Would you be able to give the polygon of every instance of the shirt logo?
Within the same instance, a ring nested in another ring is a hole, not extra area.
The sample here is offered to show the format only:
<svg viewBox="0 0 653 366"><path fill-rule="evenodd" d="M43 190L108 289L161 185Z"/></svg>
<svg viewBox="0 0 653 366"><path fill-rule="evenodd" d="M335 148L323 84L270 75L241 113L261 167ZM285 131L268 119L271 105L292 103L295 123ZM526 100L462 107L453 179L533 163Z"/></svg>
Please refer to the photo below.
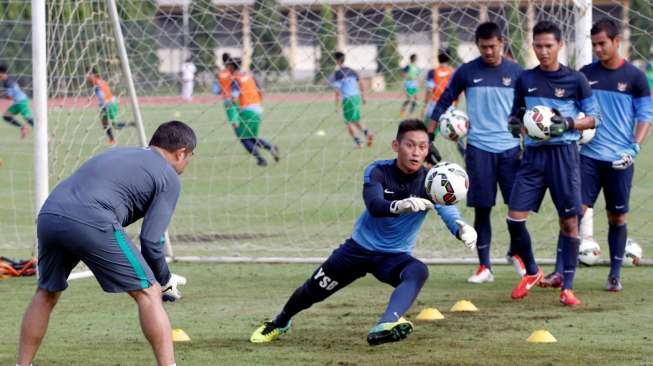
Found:
<svg viewBox="0 0 653 366"><path fill-rule="evenodd" d="M618 91L622 92L626 91L627 87L627 83L621 83L621 82L617 84L617 87Z"/></svg>
<svg viewBox="0 0 653 366"><path fill-rule="evenodd" d="M564 97L565 93L565 89L561 88L555 88L555 89L554 93L556 97L560 98Z"/></svg>
<svg viewBox="0 0 653 366"><path fill-rule="evenodd" d="M387 194L393 194L396 192L393 192L387 189L384 189L384 193Z"/></svg>
<svg viewBox="0 0 653 366"><path fill-rule="evenodd" d="M538 89L536 88L528 88L528 93L531 93L535 91L536 90Z"/></svg>
<svg viewBox="0 0 653 366"><path fill-rule="evenodd" d="M450 73L449 71L439 71L437 75L442 78L447 76L451 74Z"/></svg>
<svg viewBox="0 0 653 366"><path fill-rule="evenodd" d="M482 81L484 79L482 78L478 79L473 79L473 83L476 84Z"/></svg>
<svg viewBox="0 0 653 366"><path fill-rule="evenodd" d="M597 81L589 81L589 85L591 86L596 84L599 82Z"/></svg>
<svg viewBox="0 0 653 366"><path fill-rule="evenodd" d="M503 77L502 80L502 84L505 86L510 86L512 82L512 79L509 77Z"/></svg>

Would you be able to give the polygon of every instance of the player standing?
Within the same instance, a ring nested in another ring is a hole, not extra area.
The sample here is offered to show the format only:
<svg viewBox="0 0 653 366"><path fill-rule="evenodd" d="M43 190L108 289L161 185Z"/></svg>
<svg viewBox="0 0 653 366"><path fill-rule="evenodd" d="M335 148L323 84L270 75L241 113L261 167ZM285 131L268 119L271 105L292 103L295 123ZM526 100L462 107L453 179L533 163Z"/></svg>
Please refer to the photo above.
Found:
<svg viewBox="0 0 653 366"><path fill-rule="evenodd" d="M7 66L3 64L0 67L0 82L2 82L2 90L0 94L0 97L5 97L13 102L3 115L3 119L10 124L20 128L21 138L25 138L29 132L29 127L26 125L22 125L14 116L21 114L29 125L33 126L32 112L29 106L29 99L19 86L16 80L9 76Z"/></svg>
<svg viewBox="0 0 653 366"><path fill-rule="evenodd" d="M38 265L39 271L38 288L23 318L17 364L25 366L30 365L46 332L50 315L67 285L67 277L80 260L89 267L105 292L114 293L126 292L137 302L142 330L154 350L158 365L169 366L175 363L170 323L162 304L162 294L176 299L181 297L177 289L180 277L169 273L161 239L172 217L180 192L180 181L178 177L189 163L196 145L196 137L192 129L182 122L172 121L160 125L153 135L148 148L120 148L112 149L89 160L72 175L56 186L47 199L38 215L37 228L39 251ZM143 217L140 235L141 247L140 253L123 229Z"/></svg>
<svg viewBox="0 0 653 366"><path fill-rule="evenodd" d="M313 274L301 287L297 288L281 311L274 320L266 322L253 333L250 340L255 343L270 342L289 330L292 317L369 273L381 281L395 287L386 310L377 324L369 331L367 339L370 345L399 341L412 332L413 325L402 317L412 305L428 276L428 269L426 265L411 255L420 228L427 214L434 206L423 185L428 170L422 166L429 149L429 141L425 126L421 121L414 119L401 122L391 148L397 153L397 159L376 161L367 167L364 176L363 196L366 208L357 220L352 234ZM447 226L451 233L464 242L467 247L473 248L476 241L476 234L473 228L462 221L456 207L435 205L435 209Z"/></svg>
<svg viewBox="0 0 653 366"><path fill-rule="evenodd" d="M409 115L412 115L416 108L417 102L419 69L416 64L417 60L417 54L411 54L409 58L409 64L401 70L402 75L404 79L404 90L405 100L402 105L400 111L400 117L404 117L406 111L406 107L410 104Z"/></svg>
<svg viewBox="0 0 653 366"><path fill-rule="evenodd" d="M280 159L278 148L259 136L259 131L263 109L261 104L262 102L262 93L256 80L252 75L241 71L241 59L233 58L227 62L227 69L232 74L233 80L231 88L231 92L233 103L239 103L240 112L237 122L232 124L238 138L248 152L257 159L257 166L267 166L267 161L259 154L258 147L268 150L277 163Z"/></svg>
<svg viewBox="0 0 653 366"><path fill-rule="evenodd" d="M189 57L181 66L180 74L182 83L181 94L182 99L186 101L191 101L194 87L194 83L195 75L197 69L194 63L193 63Z"/></svg>
<svg viewBox="0 0 653 366"><path fill-rule="evenodd" d="M337 69L329 79L330 84L335 88L335 101L336 109L338 111L341 101L344 120L350 135L354 141L357 148L361 148L361 141L357 135L357 131L362 131L367 140L367 147L373 145L374 135L361 121L361 114L360 109L361 103L365 104L366 100L364 96L364 87L357 73L344 65L345 59L345 54L341 52L335 52L333 56L335 58Z"/></svg>
<svg viewBox="0 0 653 366"><path fill-rule="evenodd" d="M480 265L477 271L467 280L471 283L494 282L491 265L490 254L492 236L491 219L491 211L495 203L498 184L505 203L508 204L514 181L520 162L520 139L512 136L507 128L507 120L513 103L515 83L523 70L521 66L503 57L504 41L499 25L492 22L485 22L478 26L475 33L475 41L480 53L479 57L459 67L454 74L430 116L432 127L459 96L464 91L470 125L464 157L470 183L466 206L474 208L474 227L478 234L477 250ZM524 268L520 258L516 256L512 260L520 274L523 275Z"/></svg>
<svg viewBox="0 0 653 366"><path fill-rule="evenodd" d="M577 142L580 136L579 130L596 127L600 119L599 109L589 84L582 73L574 71L559 63L558 54L562 46L562 32L556 24L549 21L540 21L533 27L533 48L540 64L534 68L523 72L517 81L514 100L508 126L513 136L518 137L522 131L524 110L539 106L547 106L559 112L551 119L550 140L538 141L525 137L523 158L515 179L509 202L509 210L507 220L513 252L521 257L526 267L526 274L512 293L512 299L524 298L531 287L539 283L543 276L534 259L531 240L526 223L530 211L538 211L547 188L558 213L560 227L558 245L563 261L563 280L560 302L564 305L573 306L582 303L573 292L573 283L578 256L579 241L577 216L581 214L580 199L580 160ZM581 111L586 115L581 118L575 118Z"/></svg>

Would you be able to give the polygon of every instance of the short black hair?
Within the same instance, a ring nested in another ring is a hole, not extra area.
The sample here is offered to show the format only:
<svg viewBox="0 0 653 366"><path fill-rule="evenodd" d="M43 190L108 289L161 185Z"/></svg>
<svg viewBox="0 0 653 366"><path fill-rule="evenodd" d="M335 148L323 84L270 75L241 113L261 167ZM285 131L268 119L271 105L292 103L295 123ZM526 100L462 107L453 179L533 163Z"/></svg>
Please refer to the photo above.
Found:
<svg viewBox="0 0 653 366"><path fill-rule="evenodd" d="M421 120L415 119L407 119L400 122L397 132L396 136L396 140L399 141L403 138L404 134L411 131L422 131L427 134L429 134L425 125Z"/></svg>
<svg viewBox="0 0 653 366"><path fill-rule="evenodd" d="M173 120L161 124L154 133L149 143L150 146L155 146L161 148L170 152L174 152L181 148L185 148L191 151L195 149L197 143L197 139L195 134L191 127L180 121Z"/></svg>
<svg viewBox="0 0 653 366"><path fill-rule="evenodd" d="M8 68L6 64L0 64L0 73L6 73L8 72Z"/></svg>
<svg viewBox="0 0 653 366"><path fill-rule="evenodd" d="M97 75L95 76L99 75L96 68L94 67L90 69L89 73L93 75Z"/></svg>
<svg viewBox="0 0 653 366"><path fill-rule="evenodd" d="M496 37L499 41L503 41L503 36L500 28L498 24L493 22L484 22L477 27L475 33L475 42L478 43L480 39L488 40Z"/></svg>
<svg viewBox="0 0 653 366"><path fill-rule="evenodd" d="M410 62L415 62L417 58L417 54L412 54L409 56Z"/></svg>
<svg viewBox="0 0 653 366"><path fill-rule="evenodd" d="M605 32L606 36L612 40L614 40L620 34L621 30L619 25L614 21L608 18L603 18L594 23L591 29L590 34L592 35L596 35L602 32Z"/></svg>
<svg viewBox="0 0 653 366"><path fill-rule="evenodd" d="M544 20L546 21L541 21L536 24L533 29L533 40L537 35L544 34L552 34L556 40L556 41L561 42L562 40L562 32L559 26L553 22Z"/></svg>
<svg viewBox="0 0 653 366"><path fill-rule="evenodd" d="M222 58L223 64L226 64L229 60L231 58L230 54L225 52L225 53L222 54Z"/></svg>
<svg viewBox="0 0 653 366"><path fill-rule="evenodd" d="M448 54L449 52L449 50L441 50L438 55L438 61L440 64L447 63L450 61L450 58Z"/></svg>
<svg viewBox="0 0 653 366"><path fill-rule="evenodd" d="M345 58L345 54L342 52L338 51L334 53L333 56L335 60L340 62L344 62Z"/></svg>
<svg viewBox="0 0 653 366"><path fill-rule="evenodd" d="M241 66L242 62L241 58L229 58L226 63L225 65L234 67L237 70L239 70Z"/></svg>

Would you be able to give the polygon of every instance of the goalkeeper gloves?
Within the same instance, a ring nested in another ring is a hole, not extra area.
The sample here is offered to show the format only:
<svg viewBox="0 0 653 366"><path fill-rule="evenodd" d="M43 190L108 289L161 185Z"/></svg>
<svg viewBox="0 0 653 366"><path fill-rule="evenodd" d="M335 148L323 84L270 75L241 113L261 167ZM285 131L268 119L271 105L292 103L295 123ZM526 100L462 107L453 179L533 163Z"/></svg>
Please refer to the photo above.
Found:
<svg viewBox="0 0 653 366"><path fill-rule="evenodd" d="M525 108L522 107L518 109L517 115L513 115L509 116L508 121L508 129L512 136L516 138L520 138L523 125L523 117L525 113Z"/></svg>
<svg viewBox="0 0 653 366"><path fill-rule="evenodd" d="M429 151L426 157L425 162L431 165L434 165L440 162L442 159L441 155L439 151L433 142L431 142L429 146Z"/></svg>
<svg viewBox="0 0 653 366"><path fill-rule="evenodd" d="M612 162L613 169L620 170L624 170L630 167L633 163L640 150L640 146L636 143L632 143L628 148L619 152L621 159Z"/></svg>
<svg viewBox="0 0 653 366"><path fill-rule="evenodd" d="M464 244L468 249L475 249L477 240L477 233L475 229L461 220L456 220L456 225L457 223L459 229L458 233L458 237Z"/></svg>
<svg viewBox="0 0 653 366"><path fill-rule="evenodd" d="M170 278L167 284L162 287L162 299L165 303L165 301L173 302L182 298L182 295L178 288L181 285L185 285L187 281L185 277L177 275L172 273Z"/></svg>
<svg viewBox="0 0 653 366"><path fill-rule="evenodd" d="M411 213L415 213L421 211L425 211L429 209L433 209L434 207L433 203L427 199L416 197L410 197L405 199L392 201L390 207L390 212L394 214Z"/></svg>
<svg viewBox="0 0 653 366"><path fill-rule="evenodd" d="M551 124L549 129L551 137L561 136L565 132L571 130L575 128L575 121L573 117L563 117L557 109L552 109L555 114L551 119L552 124Z"/></svg>

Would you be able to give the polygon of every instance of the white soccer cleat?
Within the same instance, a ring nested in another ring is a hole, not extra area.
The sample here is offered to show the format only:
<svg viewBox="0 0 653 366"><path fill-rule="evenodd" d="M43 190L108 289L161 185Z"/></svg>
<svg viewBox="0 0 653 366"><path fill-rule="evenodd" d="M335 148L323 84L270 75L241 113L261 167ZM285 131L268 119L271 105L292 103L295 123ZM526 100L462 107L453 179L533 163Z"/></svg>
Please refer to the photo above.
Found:
<svg viewBox="0 0 653 366"><path fill-rule="evenodd" d="M467 282L477 284L489 282L494 282L494 277L492 271L484 265L480 265L478 269L475 274L468 278Z"/></svg>

